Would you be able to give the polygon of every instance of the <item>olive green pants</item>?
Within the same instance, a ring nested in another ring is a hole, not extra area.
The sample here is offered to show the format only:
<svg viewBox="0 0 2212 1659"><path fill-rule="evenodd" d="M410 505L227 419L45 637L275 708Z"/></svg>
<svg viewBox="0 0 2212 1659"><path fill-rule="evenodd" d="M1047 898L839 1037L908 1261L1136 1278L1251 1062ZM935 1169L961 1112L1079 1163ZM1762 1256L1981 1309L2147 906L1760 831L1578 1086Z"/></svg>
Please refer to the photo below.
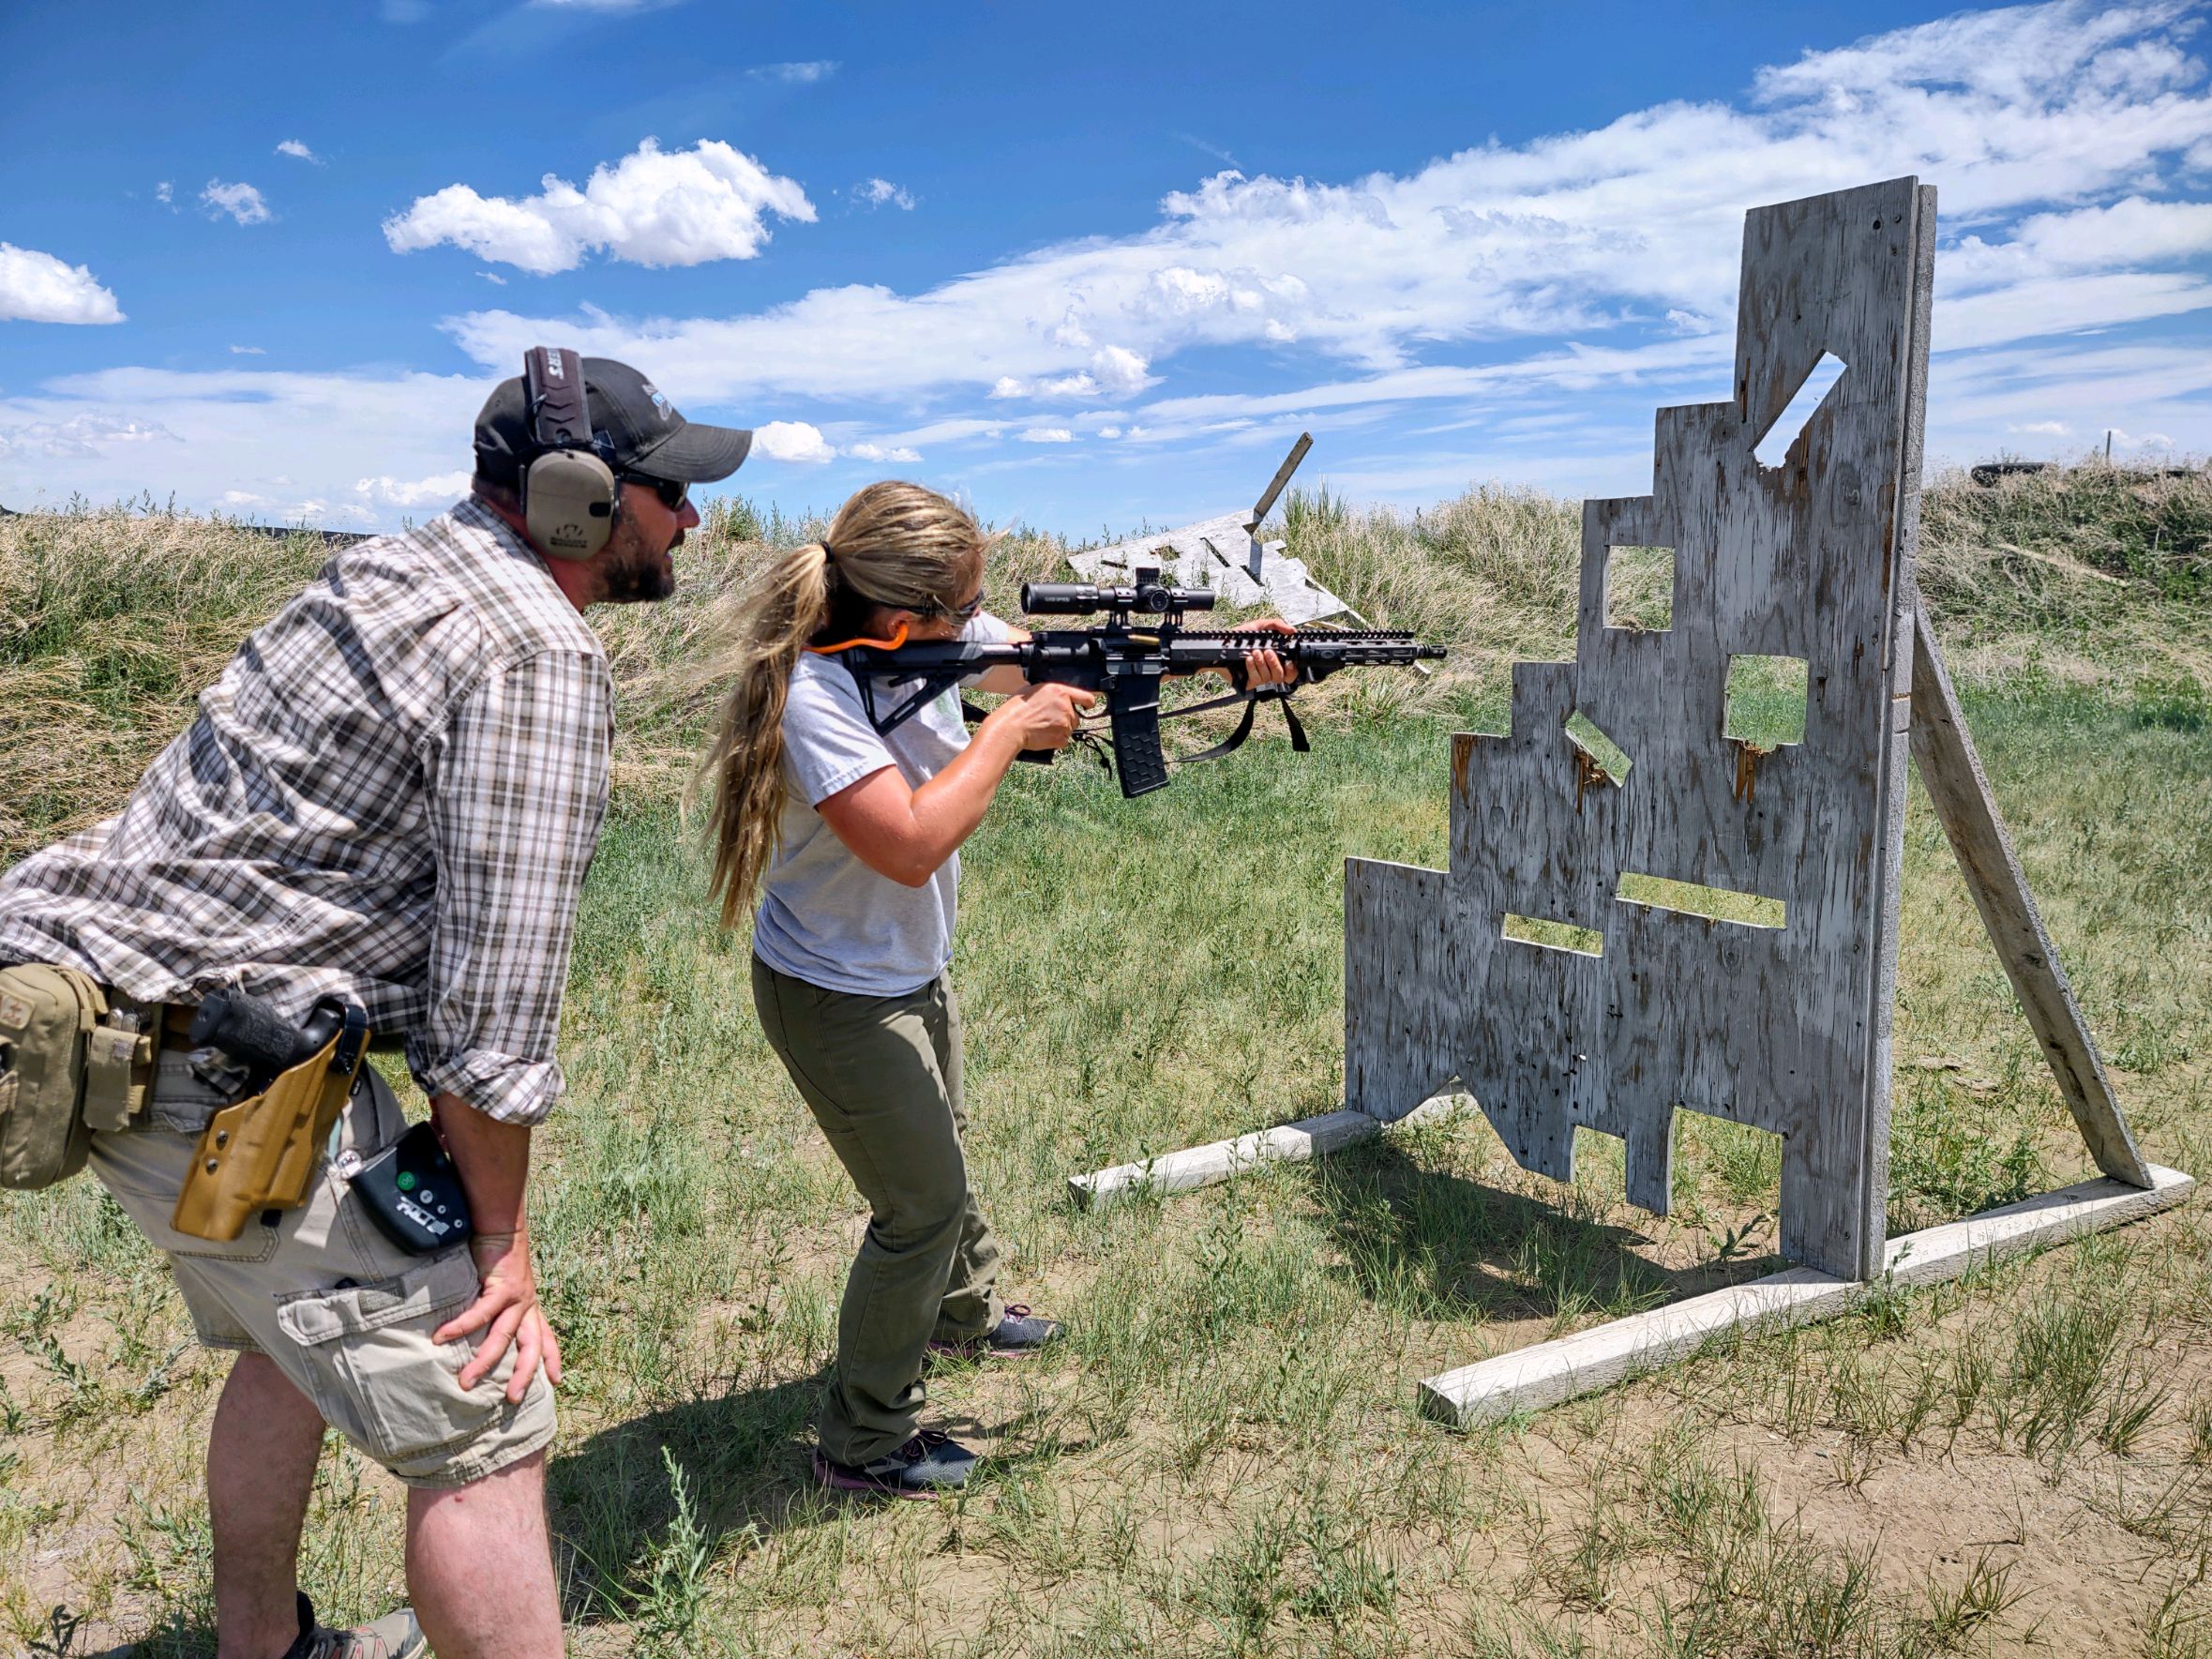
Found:
<svg viewBox="0 0 2212 1659"><path fill-rule="evenodd" d="M947 975L903 996L877 998L829 990L777 972L755 958L752 966L753 995L764 1032L872 1214L840 1305L837 1358L817 1425L821 1452L837 1462L861 1465L896 1448L915 1432L925 1395L921 1373L930 1342L969 1339L993 1329L1004 1311L994 1289L1001 1253L967 1176L959 1015Z"/></svg>

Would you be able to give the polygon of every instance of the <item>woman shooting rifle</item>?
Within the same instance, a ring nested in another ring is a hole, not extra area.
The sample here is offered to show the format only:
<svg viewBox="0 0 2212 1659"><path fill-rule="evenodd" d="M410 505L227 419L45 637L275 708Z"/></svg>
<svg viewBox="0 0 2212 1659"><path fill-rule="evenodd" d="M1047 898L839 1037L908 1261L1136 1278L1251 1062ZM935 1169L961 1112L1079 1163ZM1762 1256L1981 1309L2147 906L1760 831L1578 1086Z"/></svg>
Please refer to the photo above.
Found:
<svg viewBox="0 0 2212 1659"><path fill-rule="evenodd" d="M764 1033L873 1214L840 1305L836 1362L818 1419L814 1473L828 1487L923 1498L963 1486L978 1458L945 1434L918 1430L928 1353L1031 1356L1060 1335L1061 1325L999 1297L1000 1249L967 1176L959 1015L949 977L961 845L976 828L1018 752L1065 747L1092 694L999 667L976 678L973 688L1008 697L970 734L951 691L886 734L873 729L839 649L915 640L1022 641L1028 635L982 611L986 536L966 510L921 486L887 481L862 489L838 510L826 540L770 555L737 602L727 701L701 776L713 781L714 890L731 927L759 890L751 984ZM1294 675L1271 649L1246 658L1249 685L1286 685Z"/></svg>

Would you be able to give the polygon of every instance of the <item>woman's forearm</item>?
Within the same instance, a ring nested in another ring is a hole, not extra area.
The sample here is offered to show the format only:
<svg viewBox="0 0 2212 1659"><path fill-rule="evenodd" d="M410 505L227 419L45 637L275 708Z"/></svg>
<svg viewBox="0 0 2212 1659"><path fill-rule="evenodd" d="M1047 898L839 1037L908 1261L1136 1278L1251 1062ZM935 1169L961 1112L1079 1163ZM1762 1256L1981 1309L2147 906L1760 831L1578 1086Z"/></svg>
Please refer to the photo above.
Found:
<svg viewBox="0 0 2212 1659"><path fill-rule="evenodd" d="M1011 723L986 718L968 746L941 771L911 793L912 830L905 850L916 873L909 884L920 885L950 858L981 823L998 788L1021 748L1020 734Z"/></svg>

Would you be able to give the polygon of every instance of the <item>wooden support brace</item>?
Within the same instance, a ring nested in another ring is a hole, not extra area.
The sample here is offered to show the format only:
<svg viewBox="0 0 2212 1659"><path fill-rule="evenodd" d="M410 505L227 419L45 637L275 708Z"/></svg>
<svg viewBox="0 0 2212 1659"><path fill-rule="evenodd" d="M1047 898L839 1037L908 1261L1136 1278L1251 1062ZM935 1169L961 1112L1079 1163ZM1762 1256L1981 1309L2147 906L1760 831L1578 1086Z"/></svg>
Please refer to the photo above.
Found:
<svg viewBox="0 0 2212 1659"><path fill-rule="evenodd" d="M2152 1168L2140 1155L2065 972L2059 962L1998 813L1925 612L1916 602L1911 742L1919 770L1964 876L1968 890L2094 1161L2106 1175L2138 1187L2152 1185Z"/></svg>
<svg viewBox="0 0 2212 1659"><path fill-rule="evenodd" d="M1069 1178L1070 1198L1083 1210L1100 1209L1146 1190L1165 1194L1221 1184L1261 1164L1307 1161L1378 1136L1387 1125L1364 1112L1347 1109L1234 1139L1186 1149ZM1437 1096L1399 1121L1409 1124L1447 1113L1460 1102L1457 1096Z"/></svg>
<svg viewBox="0 0 2212 1659"><path fill-rule="evenodd" d="M1425 1380L1420 1385L1421 1408L1429 1416L1466 1428L1601 1390L1687 1357L1717 1337L1831 1319L1897 1286L1919 1286L1954 1277L1981 1262L2135 1220L2180 1203L2195 1184L2185 1172L2152 1166L2142 1187L2109 1179L2095 1180L1888 1241L1884 1277L1858 1281L1807 1268L1796 1268L1505 1354Z"/></svg>

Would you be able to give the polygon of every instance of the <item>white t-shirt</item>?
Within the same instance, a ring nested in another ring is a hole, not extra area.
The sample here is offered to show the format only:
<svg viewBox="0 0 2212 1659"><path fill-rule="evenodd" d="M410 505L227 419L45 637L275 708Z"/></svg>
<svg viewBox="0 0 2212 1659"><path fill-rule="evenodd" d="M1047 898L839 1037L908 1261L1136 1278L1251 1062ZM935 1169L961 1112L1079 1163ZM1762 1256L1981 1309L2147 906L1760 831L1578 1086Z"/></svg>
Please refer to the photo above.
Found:
<svg viewBox="0 0 2212 1659"><path fill-rule="evenodd" d="M786 802L779 823L779 849L766 875L755 923L754 952L773 969L827 989L869 996L899 996L932 982L951 961L960 858L956 852L916 889L872 870L847 848L815 808L819 803L886 766L896 766L910 787L918 788L944 768L969 743L956 687L942 692L887 735L870 725L854 677L840 659L803 654L791 675L783 724ZM962 641L995 643L1012 637L1007 624L980 614L962 627ZM877 708L888 712L913 686L882 680L875 686Z"/></svg>

